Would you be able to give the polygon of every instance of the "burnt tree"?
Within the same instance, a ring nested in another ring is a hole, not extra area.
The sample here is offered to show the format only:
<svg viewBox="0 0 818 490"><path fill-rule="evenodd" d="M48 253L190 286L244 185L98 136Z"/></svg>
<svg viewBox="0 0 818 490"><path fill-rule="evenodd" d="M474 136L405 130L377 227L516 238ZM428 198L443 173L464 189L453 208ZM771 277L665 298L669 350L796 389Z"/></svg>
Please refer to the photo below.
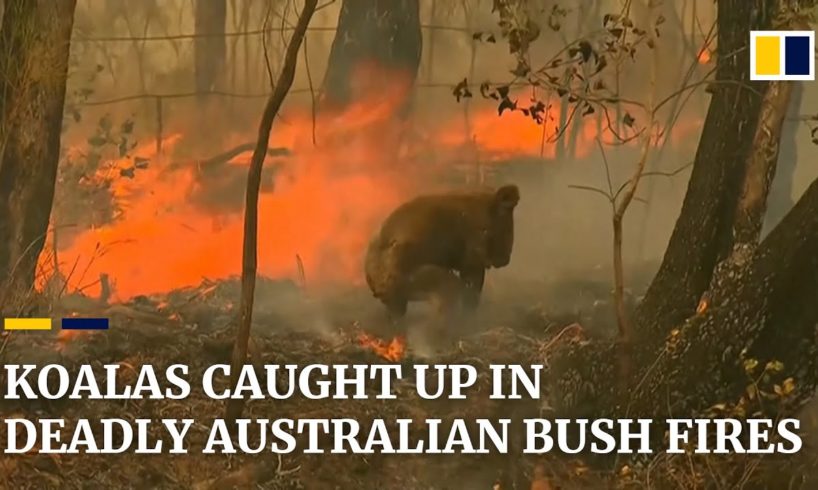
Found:
<svg viewBox="0 0 818 490"><path fill-rule="evenodd" d="M776 18L776 13L791 4L770 0L719 0L718 5L717 71L711 100L684 202L660 269L634 315L636 372L627 382L627 393L616 393L616 344L567 342L559 346L551 359L550 389L557 410L571 416L619 416L656 418L697 415L718 403L740 403L748 384L743 361L752 358L762 366L773 360L784 362L784 375L796 380L789 410L812 395L816 384L816 326L818 319L818 229L818 182L814 182L796 205L760 244L762 221L778 156L779 141L793 86L790 82L749 82L749 31L779 28L781 23L801 24L797 17ZM777 410L781 407L765 406L765 410Z"/></svg>
<svg viewBox="0 0 818 490"><path fill-rule="evenodd" d="M44 245L54 194L58 163L70 44L76 0L6 0L0 33L0 94L0 231L0 310L10 313L22 306L18 301L32 289L39 254Z"/></svg>
<svg viewBox="0 0 818 490"><path fill-rule="evenodd" d="M338 22L322 86L322 106L326 108L341 109L364 95L374 96L400 84L412 85L416 78L421 60L422 42L418 0L344 0L341 6Z"/></svg>
<svg viewBox="0 0 818 490"><path fill-rule="evenodd" d="M213 91L221 85L223 72L225 68L226 48L225 30L227 7L226 0L195 0L194 5L194 20L196 37L194 43L194 63L196 92L201 93Z"/></svg>
<svg viewBox="0 0 818 490"><path fill-rule="evenodd" d="M793 93L791 99L789 116L782 131L781 147L777 171L770 194L768 211L765 219L764 230L765 234L773 227L778 224L784 215L794 205L792 195L794 174L797 166L798 157L797 146L798 132L800 121L798 120L803 94L803 83L798 83L793 89Z"/></svg>

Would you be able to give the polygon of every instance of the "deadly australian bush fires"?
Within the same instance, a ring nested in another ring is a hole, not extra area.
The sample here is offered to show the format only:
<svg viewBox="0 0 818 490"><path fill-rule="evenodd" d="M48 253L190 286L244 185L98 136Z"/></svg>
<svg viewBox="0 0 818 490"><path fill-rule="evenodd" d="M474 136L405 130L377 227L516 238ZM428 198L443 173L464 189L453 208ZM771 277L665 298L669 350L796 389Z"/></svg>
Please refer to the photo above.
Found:
<svg viewBox="0 0 818 490"><path fill-rule="evenodd" d="M818 170L815 166L814 2L743 0L577 0L229 1L5 0L0 27L3 99L0 108L0 387L0 488L532 489L611 488L815 488L818 417L814 394L818 378ZM333 385L328 379L295 381L304 370L327 376L343 372L361 375L355 397L311 396L303 387ZM594 440L634 446L622 429L645 422L650 451L594 451ZM129 436L139 448L155 441L174 452L81 451L94 438L107 448L124 448ZM444 451L372 451L389 441L420 441ZM385 398L376 373L399 372ZM287 451L246 451L240 448L277 447L274 438L287 441ZM351 451L317 454L302 447L353 447ZM315 422L332 429L301 431ZM481 452L450 450L472 444ZM554 445L542 434L554 426Z"/></svg>

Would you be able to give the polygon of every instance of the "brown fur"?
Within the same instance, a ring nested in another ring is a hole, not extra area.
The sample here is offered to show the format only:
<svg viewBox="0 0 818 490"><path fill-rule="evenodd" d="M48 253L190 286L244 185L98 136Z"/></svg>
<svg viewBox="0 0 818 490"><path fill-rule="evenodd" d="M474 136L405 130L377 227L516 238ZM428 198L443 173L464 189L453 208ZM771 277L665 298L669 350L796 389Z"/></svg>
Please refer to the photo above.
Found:
<svg viewBox="0 0 818 490"><path fill-rule="evenodd" d="M519 200L519 189L514 185L507 185L496 190L426 195L417 197L401 205L388 216L378 233L369 244L365 261L366 280L375 297L381 300L395 316L403 316L409 301L435 300L442 309L460 300L469 308L475 308L479 301L486 269L503 267L509 264L514 240L513 212Z"/></svg>

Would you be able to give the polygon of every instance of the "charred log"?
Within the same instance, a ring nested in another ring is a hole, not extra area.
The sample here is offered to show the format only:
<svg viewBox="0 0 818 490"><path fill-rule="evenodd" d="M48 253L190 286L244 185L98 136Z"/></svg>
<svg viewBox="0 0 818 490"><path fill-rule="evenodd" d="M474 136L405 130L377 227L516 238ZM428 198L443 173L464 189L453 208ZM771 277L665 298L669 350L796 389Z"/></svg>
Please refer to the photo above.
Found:
<svg viewBox="0 0 818 490"><path fill-rule="evenodd" d="M71 34L76 0L10 0L5 2L0 39L0 70L3 74L0 84L0 142L0 268L0 306L13 308L14 295L28 292L32 287L38 258L44 244L55 190Z"/></svg>
<svg viewBox="0 0 818 490"><path fill-rule="evenodd" d="M342 108L364 96L371 97L376 94L391 93L397 87L410 88L416 78L420 63L422 43L418 0L345 0L342 5L323 83L323 106L336 109Z"/></svg>
<svg viewBox="0 0 818 490"><path fill-rule="evenodd" d="M221 83L221 75L224 71L226 55L226 46L225 31L227 7L226 0L196 0L194 4L194 18L196 37L194 43L194 56L195 84L196 92L203 93L215 90Z"/></svg>

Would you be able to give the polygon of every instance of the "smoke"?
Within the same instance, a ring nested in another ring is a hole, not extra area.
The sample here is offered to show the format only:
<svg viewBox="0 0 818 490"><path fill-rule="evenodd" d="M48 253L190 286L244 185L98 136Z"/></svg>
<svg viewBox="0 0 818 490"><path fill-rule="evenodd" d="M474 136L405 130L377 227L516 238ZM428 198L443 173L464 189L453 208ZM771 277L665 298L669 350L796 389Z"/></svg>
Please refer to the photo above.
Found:
<svg viewBox="0 0 818 490"><path fill-rule="evenodd" d="M510 266L487 274L486 305L534 303L546 299L542 284L554 288L573 278L609 282L612 252L611 209L604 196L571 185L608 189L608 173L614 190L630 177L637 159L635 146L606 147L607 166L598 149L593 120L579 127L574 159L557 159L556 145L543 137L543 128L518 115L497 116L495 102L475 98L457 104L450 90L466 76L472 83L508 80L515 64L502 40L494 44L474 42L472 32L497 30L490 2L468 2L468 14L458 5L438 10L438 19L430 19L430 2L422 2L423 23L464 28L424 30L424 49L409 126L400 128L400 139L385 132L396 127L370 116L376 108L362 106L339 120L346 131L318 131L313 144L313 98L325 71L339 4L322 9L314 18L292 91L273 129L273 144L291 149L293 156L270 161L268 185L261 202L261 273L287 280L297 276L296 254L304 260L309 300L297 301L290 295L259 296L259 308L269 308L318 330L327 330L329 317L354 319L363 310L365 326L385 324L381 307L364 289L357 265L370 232L395 205L409 196L483 176L487 183L515 182L521 188L521 200L516 212L516 241ZM139 151L151 158L150 170L113 186L130 192L118 195L127 207L117 223L62 242L61 259L69 270L77 259L90 280L105 272L118 284L121 299L239 273L244 166L248 155L238 157L208 182L222 182L221 213L196 205L194 192L213 192L195 164L253 139L269 83L262 42L276 72L290 31L228 37L224 93L200 102L188 96L193 86L193 39L102 41L76 40L69 92L92 90L88 100L116 102L80 107L81 120L67 125L62 146L81 151L105 113L114 121L134 118ZM658 175L645 179L625 218L626 282L636 288L642 269L651 269L661 257L679 211L689 172L688 168L671 177ZM165 1L153 18L147 8L118 10L106 3L79 1L75 38L151 37L193 33L190 1ZM650 163L648 171L670 173L692 162L708 97L699 91L686 102L664 152ZM679 88L683 53L679 43L665 42L657 48L663 50L659 92L666 94ZM227 32L260 31L265 25L266 8L239 0L237 12L228 11ZM532 50L532 65L551 58L564 44L563 32L545 31ZM637 62L622 69L624 94L638 98L644 95L644 69ZM280 3L271 10L266 26L277 28L292 23L295 13ZM795 191L799 194L818 171L801 166L797 169ZM573 12L563 23L566 37L578 20ZM159 170L178 163L184 169L168 177ZM91 259L101 242L107 256ZM699 2L700 13L712 8L712 2ZM154 155L157 140L164 142L162 155ZM132 165L132 154L114 167ZM808 131L800 130L799 143L809 138ZM805 92L805 107L815 95ZM516 94L524 103L528 91ZM681 15L686 26L690 12Z"/></svg>

